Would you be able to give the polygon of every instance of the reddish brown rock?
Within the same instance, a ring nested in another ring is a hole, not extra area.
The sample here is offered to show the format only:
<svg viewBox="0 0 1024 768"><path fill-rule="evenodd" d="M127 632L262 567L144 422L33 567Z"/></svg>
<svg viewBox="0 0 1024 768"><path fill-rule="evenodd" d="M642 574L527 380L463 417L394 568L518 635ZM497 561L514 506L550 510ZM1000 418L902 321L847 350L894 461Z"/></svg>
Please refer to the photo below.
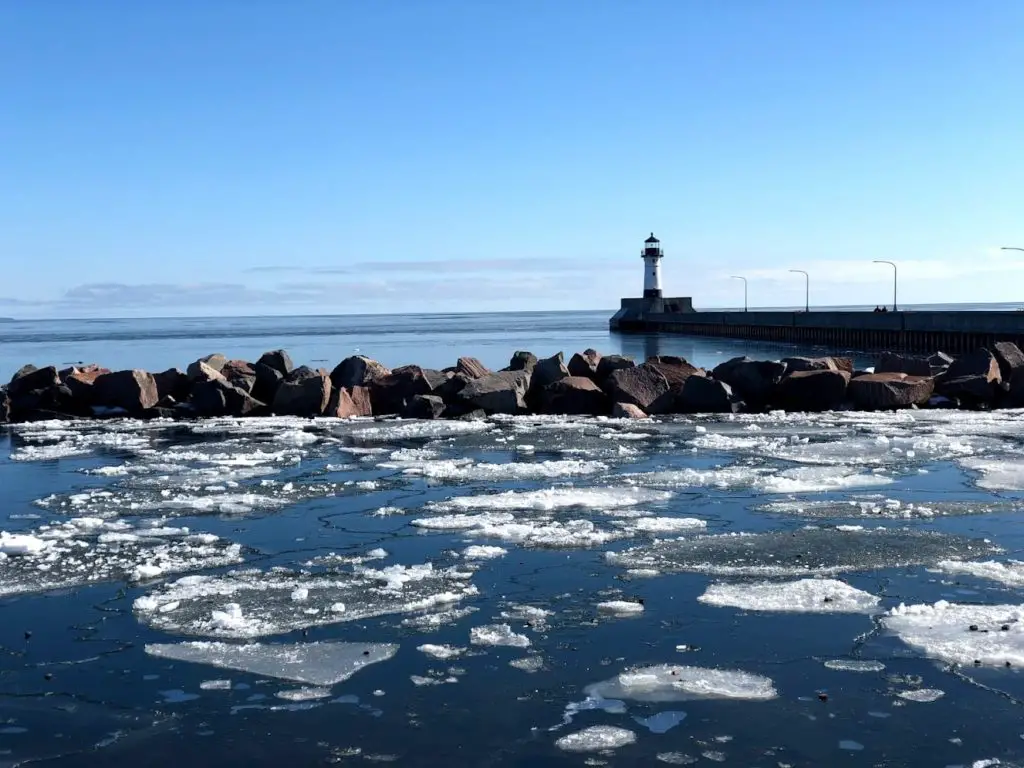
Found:
<svg viewBox="0 0 1024 768"><path fill-rule="evenodd" d="M492 372L487 368L477 359L473 357L460 357L457 362L455 368L455 372L463 375L471 379L481 378Z"/></svg>
<svg viewBox="0 0 1024 768"><path fill-rule="evenodd" d="M997 342L992 345L992 352L999 366L1000 372L1001 380L1008 383L1012 378L1015 371L1024 367L1024 354L1015 343L1002 341L1004 342Z"/></svg>
<svg viewBox="0 0 1024 768"><path fill-rule="evenodd" d="M228 361L224 355L218 353L214 353L200 358L192 363L187 367L186 374L191 381L204 380L212 380L208 370L210 369L218 374Z"/></svg>
<svg viewBox="0 0 1024 768"><path fill-rule="evenodd" d="M927 358L923 357L884 352L879 358L874 367L874 373L878 374L889 373L901 373L913 376L932 376L931 367Z"/></svg>
<svg viewBox="0 0 1024 768"><path fill-rule="evenodd" d="M145 371L135 369L103 374L97 377L93 384L93 401L95 405L113 408L122 408L130 414L137 415L156 406L160 399L158 389L153 375Z"/></svg>
<svg viewBox="0 0 1024 768"><path fill-rule="evenodd" d="M581 353L575 353L570 360L567 367L570 375L579 377L579 376L596 379L599 365L602 356L595 349L588 349Z"/></svg>
<svg viewBox="0 0 1024 768"><path fill-rule="evenodd" d="M411 399L417 395L432 394L433 386L422 368L415 366L403 366L382 377L371 379L367 385L370 393L373 413L378 416L402 413Z"/></svg>
<svg viewBox="0 0 1024 768"><path fill-rule="evenodd" d="M639 419L649 418L647 414L637 406L631 403L615 403L612 408L611 415L614 418Z"/></svg>
<svg viewBox="0 0 1024 768"><path fill-rule="evenodd" d="M828 368L824 369L801 371L789 374L783 378L776 389L774 397L775 405L789 411L822 411L838 409L844 404L848 385L851 377L848 372Z"/></svg>
<svg viewBox="0 0 1024 768"><path fill-rule="evenodd" d="M629 357L618 355L609 355L607 356L601 356L597 364L596 379L599 383L603 383L614 371L626 368L631 368L635 366L635 362Z"/></svg>
<svg viewBox="0 0 1024 768"><path fill-rule="evenodd" d="M608 414L611 403L606 393L593 381L587 377L568 376L550 384L540 391L539 408L542 413L562 415L587 415L596 416Z"/></svg>
<svg viewBox="0 0 1024 768"><path fill-rule="evenodd" d="M461 403L474 409L481 409L490 414L516 414L526 412L526 395L530 387L531 375L526 369L516 371L500 371L481 378L472 380L458 393L457 398Z"/></svg>
<svg viewBox="0 0 1024 768"><path fill-rule="evenodd" d="M639 366L621 368L613 371L604 381L603 388L608 394L613 402L631 403L646 411L659 398L669 392L670 388L667 379L657 368L646 363Z"/></svg>
<svg viewBox="0 0 1024 768"><path fill-rule="evenodd" d="M364 356L353 356L343 360L335 367L330 376L333 386L349 388L359 386L366 386L373 382L384 378L392 373L389 369L377 361Z"/></svg>
<svg viewBox="0 0 1024 768"><path fill-rule="evenodd" d="M273 414L307 417L323 415L326 411L330 402L332 387L327 371L321 370L309 373L309 369L296 369L290 377L283 382L278 389L272 405Z"/></svg>
<svg viewBox="0 0 1024 768"><path fill-rule="evenodd" d="M367 417L373 415L369 389L365 387L343 388L333 388L326 415L339 418Z"/></svg>
<svg viewBox="0 0 1024 768"><path fill-rule="evenodd" d="M742 404L733 392L730 386L724 382L701 376L690 376L686 381L676 397L673 412L684 413L733 413L738 411Z"/></svg>

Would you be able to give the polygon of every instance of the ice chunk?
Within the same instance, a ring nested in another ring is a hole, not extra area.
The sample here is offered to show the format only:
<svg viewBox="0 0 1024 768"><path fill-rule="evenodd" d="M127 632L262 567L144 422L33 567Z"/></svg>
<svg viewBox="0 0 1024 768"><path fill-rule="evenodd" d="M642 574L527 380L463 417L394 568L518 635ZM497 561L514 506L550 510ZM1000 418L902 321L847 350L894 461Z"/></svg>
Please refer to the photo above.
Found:
<svg viewBox="0 0 1024 768"><path fill-rule="evenodd" d="M1021 509L1021 503L1014 501L993 501L989 500L959 501L908 502L877 495L865 497L855 497L845 500L790 501L772 502L754 508L760 512L789 514L804 517L819 518L927 519L938 517L1012 512Z"/></svg>
<svg viewBox="0 0 1024 768"><path fill-rule="evenodd" d="M443 480L455 482L518 480L541 480L562 477L591 475L604 472L610 468L605 462L570 459L538 462L484 463L468 463L464 460L430 461L412 465L404 468L404 474L421 476L436 480ZM383 468L396 468L392 462L379 465Z"/></svg>
<svg viewBox="0 0 1024 768"><path fill-rule="evenodd" d="M697 600L711 605L740 608L741 610L808 613L846 613L869 612L877 608L880 598L833 579L803 579L791 582L767 582L732 584L719 583L711 585Z"/></svg>
<svg viewBox="0 0 1024 768"><path fill-rule="evenodd" d="M970 562L951 560L939 561L936 566L939 570L951 574L964 574L996 581L1011 587L1024 587L1024 561L1011 560L1004 563L994 561Z"/></svg>
<svg viewBox="0 0 1024 768"><path fill-rule="evenodd" d="M466 649L455 647L448 645L422 644L416 649L429 656L439 659L448 659L457 657L465 653Z"/></svg>
<svg viewBox="0 0 1024 768"><path fill-rule="evenodd" d="M5 531L0 531L0 553L7 555L16 555L37 554L47 547L48 543L44 540L35 536L23 534L12 534Z"/></svg>
<svg viewBox="0 0 1024 768"><path fill-rule="evenodd" d="M532 643L527 636L515 633L508 624L494 624L471 628L470 633L471 643L475 645L490 646L506 646L522 648L529 647Z"/></svg>
<svg viewBox="0 0 1024 768"><path fill-rule="evenodd" d="M837 659L835 660L827 660L823 663L826 668L838 671L859 672L877 672L885 669L885 665L880 662L871 660Z"/></svg>
<svg viewBox="0 0 1024 768"><path fill-rule="evenodd" d="M448 608L477 592L468 579L471 574L451 568L437 570L430 564L410 566L397 565L377 570L356 564L351 570L319 576L276 569L270 571L242 570L219 576L197 576L180 579L136 600L134 606L136 617L145 624L164 631L192 635L243 639L396 613L417 613ZM161 608L174 603L179 605L174 611L166 612ZM296 591L306 596L303 600L292 599Z"/></svg>
<svg viewBox="0 0 1024 768"><path fill-rule="evenodd" d="M976 485L987 490L1008 490L1015 491L1024 490L1024 460L1017 458L996 459L975 458L961 460L961 465L966 469L980 473Z"/></svg>
<svg viewBox="0 0 1024 768"><path fill-rule="evenodd" d="M706 521L696 518L656 517L640 517L634 520L622 521L615 524L636 532L660 534L699 530L706 529L707 525Z"/></svg>
<svg viewBox="0 0 1024 768"><path fill-rule="evenodd" d="M605 558L610 562L631 569L653 569L664 572L698 572L721 575L779 576L838 573L846 571L928 564L951 558L980 557L998 550L989 543L931 531L882 528L869 530L841 531L834 528L807 527L796 531L778 531L756 534L735 533L697 536L678 540L664 540L620 552L608 552Z"/></svg>
<svg viewBox="0 0 1024 768"><path fill-rule="evenodd" d="M331 686L346 680L364 667L393 658L400 646L393 644L349 643L328 641L289 645L256 643L244 645L200 641L175 644L146 644L145 653L161 658L201 664L317 686Z"/></svg>
<svg viewBox="0 0 1024 768"><path fill-rule="evenodd" d="M799 467L778 471L763 467L741 466L701 470L689 468L627 475L628 479L645 486L676 488L706 488L729 489L749 488L767 493L789 493L830 491L883 486L893 482L892 478L876 473L862 473L853 468L826 466Z"/></svg>
<svg viewBox="0 0 1024 768"><path fill-rule="evenodd" d="M429 509L438 511L501 510L533 510L550 511L578 507L601 509L610 509L666 501L674 495L668 492L634 487L605 487L601 488L557 488L532 491L509 491L503 493L457 497L441 502L432 502L427 505Z"/></svg>
<svg viewBox="0 0 1024 768"><path fill-rule="evenodd" d="M915 702L926 703L934 702L945 695L944 691L937 689L915 689L898 692L898 696L903 699Z"/></svg>
<svg viewBox="0 0 1024 768"><path fill-rule="evenodd" d="M636 616L644 613L644 605L636 601L612 600L598 603L596 607L600 613L618 616Z"/></svg>
<svg viewBox="0 0 1024 768"><path fill-rule="evenodd" d="M930 657L954 664L968 665L977 664L1003 667L1024 665L1024 605L975 605L950 603L943 600L932 604L900 605L887 613L882 619L883 626L894 634L903 642Z"/></svg>
<svg viewBox="0 0 1024 768"><path fill-rule="evenodd" d="M368 442L387 442L426 438L438 438L481 433L492 430L494 425L485 421L397 421L390 425L370 427L351 432L353 438Z"/></svg>
<svg viewBox="0 0 1024 768"><path fill-rule="evenodd" d="M276 697L287 701L300 702L311 701L329 698L332 694L330 688L316 687L304 687L299 689L285 690L275 693Z"/></svg>
<svg viewBox="0 0 1024 768"><path fill-rule="evenodd" d="M467 559L492 559L504 556L508 553L507 549L498 546L476 545L471 545L463 550L463 556Z"/></svg>
<svg viewBox="0 0 1024 768"><path fill-rule="evenodd" d="M509 661L509 666L531 674L538 672L544 668L544 661L542 656L538 655L533 655Z"/></svg>
<svg viewBox="0 0 1024 768"><path fill-rule="evenodd" d="M611 749L615 749L636 742L636 732L613 726L599 725L590 727L578 732L561 737L555 743L556 747L563 750L573 752L598 752Z"/></svg>
<svg viewBox="0 0 1024 768"><path fill-rule="evenodd" d="M221 679L213 680L202 681L199 686L201 690L230 690L232 686L231 680Z"/></svg>
<svg viewBox="0 0 1024 768"><path fill-rule="evenodd" d="M632 669L608 680L587 686L584 690L590 698L656 702L679 701L710 698L721 699L769 700L776 698L777 693L770 679L756 674L740 671L663 664Z"/></svg>

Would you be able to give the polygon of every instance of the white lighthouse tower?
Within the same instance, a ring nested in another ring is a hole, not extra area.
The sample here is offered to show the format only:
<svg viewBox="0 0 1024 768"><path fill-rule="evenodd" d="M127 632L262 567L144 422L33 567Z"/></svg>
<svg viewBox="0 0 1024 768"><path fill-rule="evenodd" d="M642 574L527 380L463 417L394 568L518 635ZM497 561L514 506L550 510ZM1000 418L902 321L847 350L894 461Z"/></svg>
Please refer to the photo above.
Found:
<svg viewBox="0 0 1024 768"><path fill-rule="evenodd" d="M644 289L643 298L648 299L662 299L662 294L660 264L663 254L660 242L652 233L646 240L641 254L644 261Z"/></svg>

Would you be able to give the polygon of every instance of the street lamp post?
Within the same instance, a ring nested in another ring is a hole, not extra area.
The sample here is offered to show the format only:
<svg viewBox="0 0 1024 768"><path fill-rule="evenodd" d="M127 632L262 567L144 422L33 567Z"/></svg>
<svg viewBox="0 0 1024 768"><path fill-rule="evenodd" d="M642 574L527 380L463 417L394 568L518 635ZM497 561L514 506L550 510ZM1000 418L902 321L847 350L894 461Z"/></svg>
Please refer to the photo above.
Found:
<svg viewBox="0 0 1024 768"><path fill-rule="evenodd" d="M731 276L731 279L737 279L743 281L744 289L744 312L748 312L748 306L747 297L748 299L747 290L747 278L740 276Z"/></svg>
<svg viewBox="0 0 1024 768"><path fill-rule="evenodd" d="M897 279L898 273L897 266L893 261L879 260L874 260L873 263L887 264L893 267L894 272L893 295L893 310L894 312L898 311L897 304Z"/></svg>
<svg viewBox="0 0 1024 768"><path fill-rule="evenodd" d="M793 273L799 273L805 275L805 313L809 313L809 275L806 271L797 269L790 269L789 271Z"/></svg>

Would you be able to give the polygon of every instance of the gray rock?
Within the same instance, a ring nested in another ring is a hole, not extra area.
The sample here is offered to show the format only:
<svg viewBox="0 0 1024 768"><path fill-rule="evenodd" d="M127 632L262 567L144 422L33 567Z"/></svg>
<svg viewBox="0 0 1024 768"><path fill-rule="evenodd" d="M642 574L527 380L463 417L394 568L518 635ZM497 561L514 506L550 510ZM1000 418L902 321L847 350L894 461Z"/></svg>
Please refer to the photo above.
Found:
<svg viewBox="0 0 1024 768"><path fill-rule="evenodd" d="M675 410L682 413L735 413L741 408L742 404L732 391L731 387L724 382L701 376L690 376L685 382L676 399Z"/></svg>
<svg viewBox="0 0 1024 768"><path fill-rule="evenodd" d="M484 377L470 381L457 397L463 402L488 413L511 414L526 412L526 403L525 398L530 386L531 374L525 370L496 372Z"/></svg>
<svg viewBox="0 0 1024 768"><path fill-rule="evenodd" d="M634 367L635 363L631 358L619 355L610 355L606 356L602 356L598 362L596 374L598 383L602 383L613 372L621 369Z"/></svg>
<svg viewBox="0 0 1024 768"><path fill-rule="evenodd" d="M928 359L931 375L936 375L945 372L953 362L953 357L941 351L930 356Z"/></svg>
<svg viewBox="0 0 1024 768"><path fill-rule="evenodd" d="M190 402L197 416L207 417L228 416L237 417L254 416L267 409L265 404L253 398L249 393L222 378L197 382L192 389Z"/></svg>
<svg viewBox="0 0 1024 768"><path fill-rule="evenodd" d="M283 377L287 377L293 370L294 366L289 354L282 349L265 352L256 363L264 365L281 373Z"/></svg>
<svg viewBox="0 0 1024 768"><path fill-rule="evenodd" d="M783 378L776 389L774 400L776 405L789 411L822 411L838 409L844 404L848 385L851 378L849 372L832 369L820 369L790 373Z"/></svg>
<svg viewBox="0 0 1024 768"><path fill-rule="evenodd" d="M255 379L251 393L253 397L265 403L273 403L276 394L285 377L280 370L271 367L263 363L258 362L254 367Z"/></svg>
<svg viewBox="0 0 1024 768"><path fill-rule="evenodd" d="M343 360L335 367L330 376L333 386L349 388L359 386L367 386L371 383L390 375L391 371L379 362L364 356L353 356Z"/></svg>
<svg viewBox="0 0 1024 768"><path fill-rule="evenodd" d="M749 406L759 409L769 402L776 387L786 371L786 364L776 361L754 361L747 357L737 357L716 366L711 374L714 379L727 383L737 395Z"/></svg>
<svg viewBox="0 0 1024 768"><path fill-rule="evenodd" d="M946 373L946 379L953 380L979 376L983 377L986 381L998 384L1001 380L1000 366L994 355L988 349L980 348L972 352L957 357L950 365Z"/></svg>
<svg viewBox="0 0 1024 768"><path fill-rule="evenodd" d="M187 374L176 368L172 368L162 372L153 374L157 387L159 397L161 401L167 398L172 398L179 403L188 400L191 387Z"/></svg>
<svg viewBox="0 0 1024 768"><path fill-rule="evenodd" d="M874 368L875 374L892 373L900 373L912 376L920 376L927 377L932 375L931 367L927 358L923 357L898 354L890 352L885 352L879 357Z"/></svg>
<svg viewBox="0 0 1024 768"><path fill-rule="evenodd" d="M441 418L445 413L446 407L444 400L440 397L435 395L416 395L407 403L405 408L401 415L404 418L419 419L427 419L429 420Z"/></svg>
<svg viewBox="0 0 1024 768"><path fill-rule="evenodd" d="M152 374L136 369L119 371L98 376L93 383L93 401L95 405L124 409L131 414L136 415L157 405L160 399L156 381Z"/></svg>
<svg viewBox="0 0 1024 768"><path fill-rule="evenodd" d="M570 376L585 377L593 379L597 379L598 375L598 367L602 356L595 349L589 348L581 353L575 353L570 360L567 366Z"/></svg>
<svg viewBox="0 0 1024 768"><path fill-rule="evenodd" d="M611 403L609 397L594 381L587 377L568 376L548 385L541 390L539 400L539 410L545 414L568 415L588 415L593 416L608 415Z"/></svg>
<svg viewBox="0 0 1024 768"><path fill-rule="evenodd" d="M417 366L403 366L382 377L373 379L368 383L374 415L390 415L402 413L411 399L417 395L432 394L432 386L421 368Z"/></svg>
<svg viewBox="0 0 1024 768"><path fill-rule="evenodd" d="M538 361L537 356L530 352L526 351L516 351L513 355L508 366L507 370L513 371L524 370L531 372Z"/></svg>
<svg viewBox="0 0 1024 768"><path fill-rule="evenodd" d="M990 406L996 400L1000 393L1000 389L998 379L994 381L987 376L982 374L953 377L947 373L935 379L935 385L936 393L945 397L956 400L962 405L968 407ZM998 377L998 365L993 361Z"/></svg>
<svg viewBox="0 0 1024 768"><path fill-rule="evenodd" d="M852 374L854 368L851 360L847 358L826 356L817 358L801 357L792 357L784 358L781 362L786 365L786 369L789 373L824 370L841 370Z"/></svg>
<svg viewBox="0 0 1024 768"><path fill-rule="evenodd" d="M705 375L705 371L690 364L685 358L674 356L657 356L649 358L643 365L656 370L664 376L670 388L680 388L691 375Z"/></svg>
<svg viewBox="0 0 1024 768"><path fill-rule="evenodd" d="M7 394L13 400L32 393L38 394L43 391L60 385L61 381L57 369L53 366L38 368L28 364L15 373L7 387Z"/></svg>
<svg viewBox="0 0 1024 768"><path fill-rule="evenodd" d="M227 358L223 354L215 353L200 358L189 365L186 371L187 376L191 381L202 380L210 380L209 374L200 367L204 365L216 372L219 373L227 362Z"/></svg>
<svg viewBox="0 0 1024 768"><path fill-rule="evenodd" d="M929 376L912 376L899 372L885 372L859 376L850 380L847 391L848 398L859 408L865 410L889 410L926 405L934 393L934 380Z"/></svg>
<svg viewBox="0 0 1024 768"><path fill-rule="evenodd" d="M669 384L665 376L656 368L645 363L639 366L621 368L613 371L605 380L602 387L608 394L613 402L631 403L647 411L656 400L669 392Z"/></svg>
<svg viewBox="0 0 1024 768"><path fill-rule="evenodd" d="M1001 380L1008 382L1012 379L1014 372L1019 369L1024 368L1024 354L1015 343L1002 341L994 343L992 350L993 355L996 359L999 366Z"/></svg>
<svg viewBox="0 0 1024 768"><path fill-rule="evenodd" d="M548 358L539 359L532 370L531 387L540 390L553 383L569 376L569 372L564 362L564 357L562 351Z"/></svg>
<svg viewBox="0 0 1024 768"><path fill-rule="evenodd" d="M230 360L221 369L220 374L232 385L242 390L248 394L252 393L255 387L256 381L256 373L253 365L245 361L239 360Z"/></svg>
<svg viewBox="0 0 1024 768"><path fill-rule="evenodd" d="M298 368L279 386L273 401L272 408L273 414L306 417L320 416L325 413L330 402L332 387L329 375L324 371L313 371L311 375L304 371L296 375Z"/></svg>

